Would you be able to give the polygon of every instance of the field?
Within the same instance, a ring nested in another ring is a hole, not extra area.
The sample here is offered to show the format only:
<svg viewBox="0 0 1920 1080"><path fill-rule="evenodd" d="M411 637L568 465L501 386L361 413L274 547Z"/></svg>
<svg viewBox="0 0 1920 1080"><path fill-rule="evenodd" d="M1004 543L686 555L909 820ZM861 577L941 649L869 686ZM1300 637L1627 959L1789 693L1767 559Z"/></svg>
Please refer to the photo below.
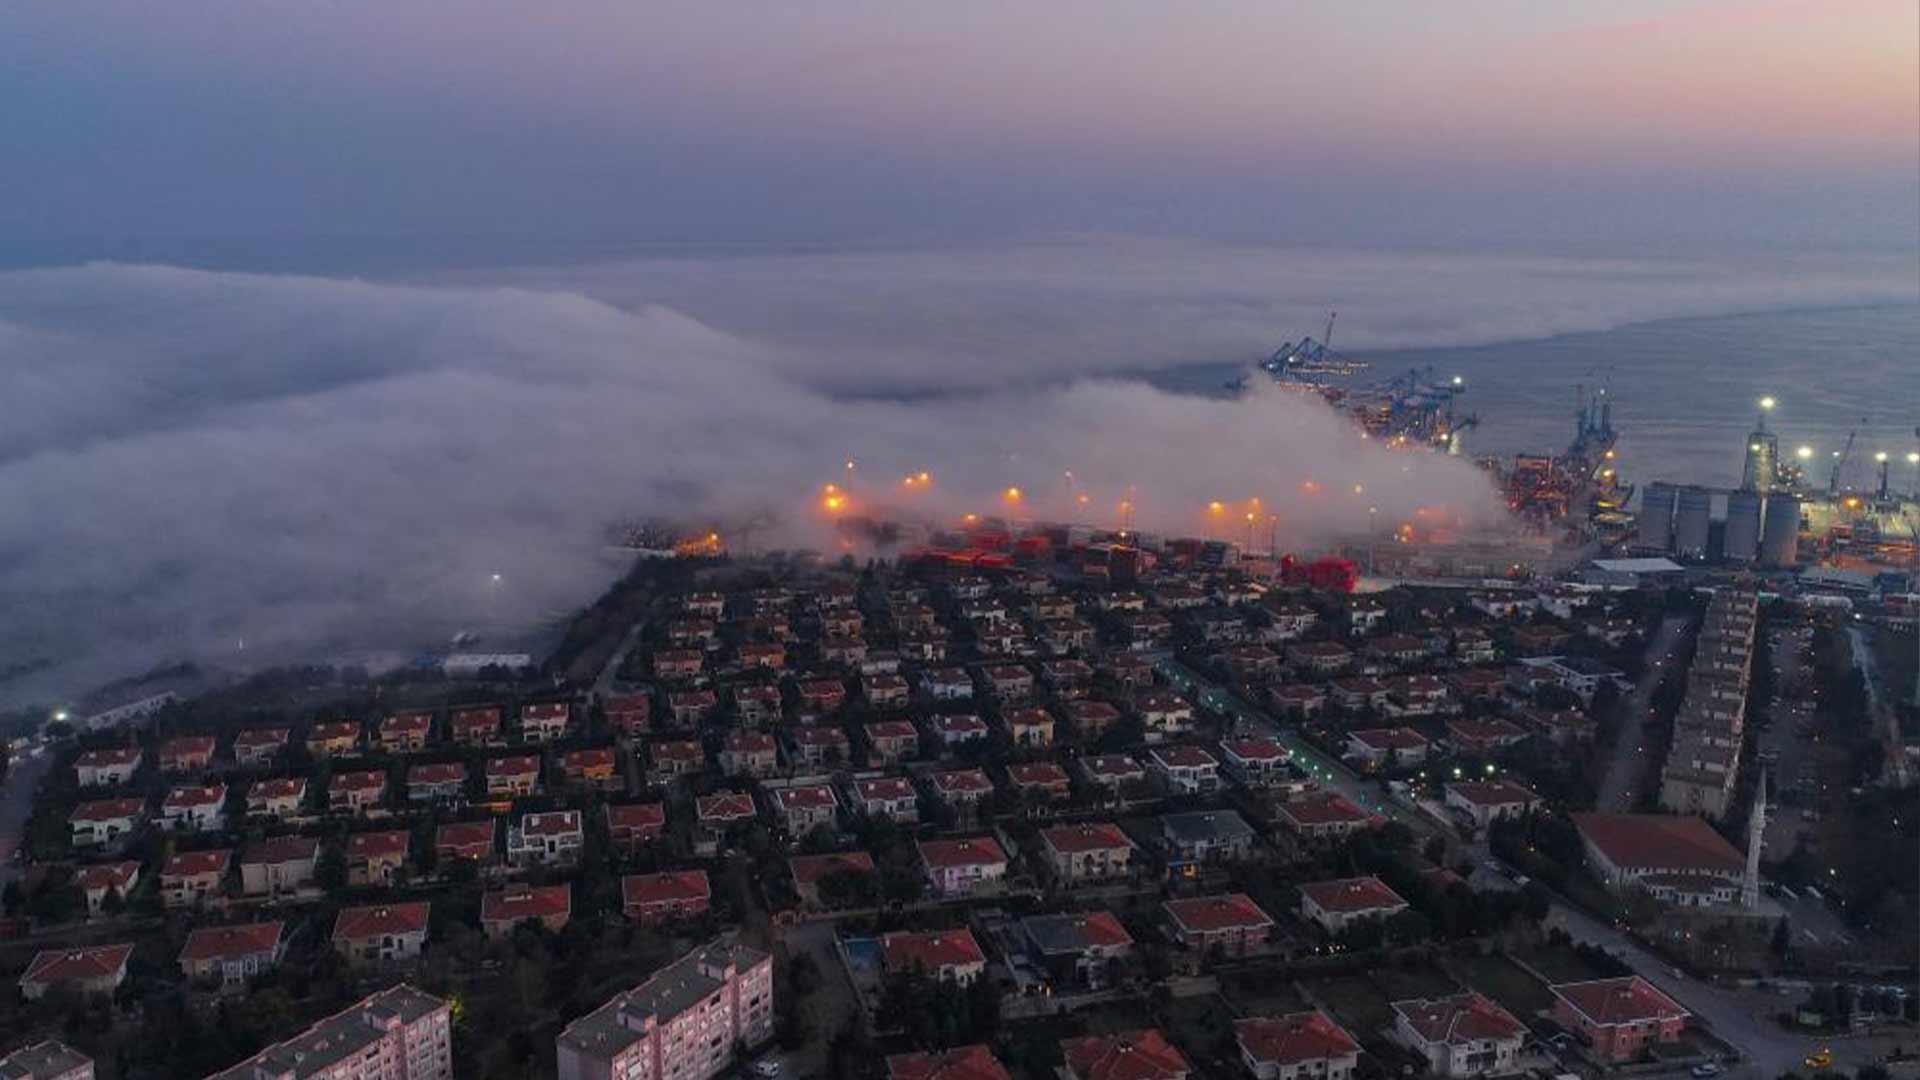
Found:
<svg viewBox="0 0 1920 1080"><path fill-rule="evenodd" d="M1437 972L1425 971L1407 972L1389 969L1381 969L1365 975L1348 975L1302 980L1302 986L1329 1009L1339 1021L1364 1042L1376 1041L1381 1031L1392 1026L1394 1014L1389 1003L1397 1000L1451 994L1459 989L1450 978Z"/></svg>
<svg viewBox="0 0 1920 1080"><path fill-rule="evenodd" d="M1546 985L1504 955L1470 957L1458 964L1462 977L1471 985L1503 1006L1524 1022L1530 1022L1538 1012L1551 1008L1554 998Z"/></svg>

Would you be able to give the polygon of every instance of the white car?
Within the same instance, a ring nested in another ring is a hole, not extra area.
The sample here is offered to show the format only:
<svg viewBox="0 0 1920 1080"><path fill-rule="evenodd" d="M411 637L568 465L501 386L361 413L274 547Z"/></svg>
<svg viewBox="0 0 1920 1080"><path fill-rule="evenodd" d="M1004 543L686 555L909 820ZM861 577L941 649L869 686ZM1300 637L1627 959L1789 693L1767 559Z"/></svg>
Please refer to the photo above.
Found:
<svg viewBox="0 0 1920 1080"><path fill-rule="evenodd" d="M773 1060L761 1060L753 1063L749 1068L755 1076L770 1079L780 1076L781 1070L780 1062Z"/></svg>

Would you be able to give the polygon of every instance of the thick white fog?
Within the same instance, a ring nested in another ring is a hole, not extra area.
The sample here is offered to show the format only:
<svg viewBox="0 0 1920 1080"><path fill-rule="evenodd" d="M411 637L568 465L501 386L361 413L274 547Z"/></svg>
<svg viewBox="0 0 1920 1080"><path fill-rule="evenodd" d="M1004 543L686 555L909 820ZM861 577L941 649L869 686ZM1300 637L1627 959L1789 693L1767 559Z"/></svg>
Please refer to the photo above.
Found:
<svg viewBox="0 0 1920 1080"><path fill-rule="evenodd" d="M1139 527L1196 532L1207 501L1260 497L1292 541L1307 545L1364 525L1369 504L1389 517L1436 503L1479 517L1496 513L1482 476L1464 461L1380 450L1321 406L1269 389L1236 401L1183 396L1089 376L1190 361L1254 360L1280 338L1310 331L1335 303L1356 344L1402 344L1518 336L1690 311L1910 297L1911 286L1867 263L1782 270L1624 265L1351 256L1273 270L1243 251L1191 251L1156 263L1130 244L1102 256L1085 245L937 258L903 255L677 260L402 284L104 265L0 274L0 655L52 667L0 685L0 701L44 700L172 658L269 660L432 645L466 624L526 626L589 601L614 572L601 529L616 517L666 515L723 523L764 509L784 521L756 542L809 541L820 484L848 480L860 502L905 501L935 518L995 509L1007 485L1021 486L1028 515L1075 514L1110 523L1130 491ZM898 478L925 468L935 476L931 493L904 493Z"/></svg>

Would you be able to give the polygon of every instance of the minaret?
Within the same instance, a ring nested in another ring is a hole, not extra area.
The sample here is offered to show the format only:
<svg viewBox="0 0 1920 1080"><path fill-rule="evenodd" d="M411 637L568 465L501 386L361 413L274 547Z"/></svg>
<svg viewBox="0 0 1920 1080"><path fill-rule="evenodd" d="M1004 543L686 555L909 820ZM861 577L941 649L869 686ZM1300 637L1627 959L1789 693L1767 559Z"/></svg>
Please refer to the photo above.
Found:
<svg viewBox="0 0 1920 1080"><path fill-rule="evenodd" d="M1763 768L1759 773L1754 806L1750 815L1747 860L1742 896L1742 906L1751 909L1758 907L1760 888L1760 859L1766 819L1766 775Z"/></svg>

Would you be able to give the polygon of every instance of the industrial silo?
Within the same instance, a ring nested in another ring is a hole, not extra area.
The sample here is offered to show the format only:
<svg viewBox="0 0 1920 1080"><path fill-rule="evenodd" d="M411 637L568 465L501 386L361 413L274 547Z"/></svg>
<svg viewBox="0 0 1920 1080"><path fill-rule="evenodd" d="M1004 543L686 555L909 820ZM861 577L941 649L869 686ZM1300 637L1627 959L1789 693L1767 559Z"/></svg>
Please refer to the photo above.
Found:
<svg viewBox="0 0 1920 1080"><path fill-rule="evenodd" d="M1637 547L1648 551L1667 552L1672 551L1674 511L1677 492L1674 486L1665 482L1656 481L1648 484L1643 493L1638 522Z"/></svg>
<svg viewBox="0 0 1920 1080"><path fill-rule="evenodd" d="M1688 486L1678 490L1674 552L1682 558L1703 558L1707 551L1711 526L1712 494L1706 487Z"/></svg>
<svg viewBox="0 0 1920 1080"><path fill-rule="evenodd" d="M1760 543L1760 563L1767 568L1785 568L1794 565L1797 560L1797 543L1800 526L1801 508L1799 499L1793 495L1777 493L1766 499L1764 525Z"/></svg>
<svg viewBox="0 0 1920 1080"><path fill-rule="evenodd" d="M1724 556L1727 560L1746 563L1752 561L1757 557L1762 527L1762 496L1754 491L1739 490L1729 493L1723 545Z"/></svg>

